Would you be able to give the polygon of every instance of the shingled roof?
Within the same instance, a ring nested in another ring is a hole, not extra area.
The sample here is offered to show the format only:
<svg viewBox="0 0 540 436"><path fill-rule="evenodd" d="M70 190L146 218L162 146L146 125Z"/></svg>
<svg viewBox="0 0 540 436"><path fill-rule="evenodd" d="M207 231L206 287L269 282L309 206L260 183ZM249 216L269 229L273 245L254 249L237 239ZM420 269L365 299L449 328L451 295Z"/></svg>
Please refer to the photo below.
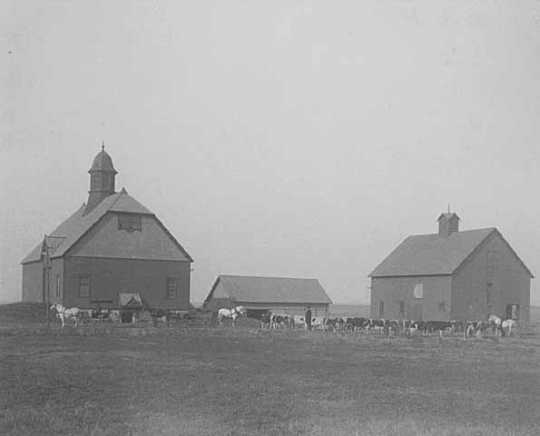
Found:
<svg viewBox="0 0 540 436"><path fill-rule="evenodd" d="M220 284L220 293L223 292L223 295L216 295L216 298L229 298L241 303L281 303L322 304L331 304L332 302L317 279L262 277L227 275L220 275L216 280L206 300L209 301L212 297L216 289Z"/></svg>
<svg viewBox="0 0 540 436"><path fill-rule="evenodd" d="M56 228L49 236L47 241L51 258L61 257L93 226L108 212L121 212L153 215L153 213L132 197L123 189L121 192L108 196L89 212L85 214L85 206L84 204L73 214ZM40 243L22 260L22 264L38 261L41 259L41 253L42 243Z"/></svg>
<svg viewBox="0 0 540 436"><path fill-rule="evenodd" d="M385 259L377 266L369 276L376 277L416 276L429 275L452 275L466 259L493 233L497 233L505 241L496 228L487 228L465 231L453 232L447 237L442 237L437 234L414 235L407 238ZM532 276L532 274L516 254L518 260Z"/></svg>

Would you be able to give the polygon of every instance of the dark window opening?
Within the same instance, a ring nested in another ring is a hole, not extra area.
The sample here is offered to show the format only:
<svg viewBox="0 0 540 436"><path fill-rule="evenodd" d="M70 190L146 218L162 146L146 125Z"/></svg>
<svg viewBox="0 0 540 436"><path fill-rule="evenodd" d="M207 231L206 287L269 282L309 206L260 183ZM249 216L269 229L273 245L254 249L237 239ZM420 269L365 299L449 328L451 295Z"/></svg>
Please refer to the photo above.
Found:
<svg viewBox="0 0 540 436"><path fill-rule="evenodd" d="M399 312L400 316L404 316L405 314L405 301L401 300L399 304Z"/></svg>
<svg viewBox="0 0 540 436"><path fill-rule="evenodd" d="M379 316L381 319L384 315L384 303L385 302L381 301L379 303Z"/></svg>
<svg viewBox="0 0 540 436"><path fill-rule="evenodd" d="M90 277L86 275L87 276L80 276L79 279L79 297L84 298L88 298L90 295Z"/></svg>
<svg viewBox="0 0 540 436"><path fill-rule="evenodd" d="M125 230L129 232L138 231L142 231L142 220L140 215L132 214L118 214L118 230Z"/></svg>
<svg viewBox="0 0 540 436"><path fill-rule="evenodd" d="M61 295L61 279L60 274L57 274L56 277L56 297L60 297Z"/></svg>
<svg viewBox="0 0 540 436"><path fill-rule="evenodd" d="M520 313L520 308L519 304L508 304L506 307L506 318L508 319L519 320Z"/></svg>
<svg viewBox="0 0 540 436"><path fill-rule="evenodd" d="M171 299L176 298L177 292L177 279L175 278L167 278L167 298Z"/></svg>
<svg viewBox="0 0 540 436"><path fill-rule="evenodd" d="M439 312L446 312L446 304L444 301L439 303Z"/></svg>

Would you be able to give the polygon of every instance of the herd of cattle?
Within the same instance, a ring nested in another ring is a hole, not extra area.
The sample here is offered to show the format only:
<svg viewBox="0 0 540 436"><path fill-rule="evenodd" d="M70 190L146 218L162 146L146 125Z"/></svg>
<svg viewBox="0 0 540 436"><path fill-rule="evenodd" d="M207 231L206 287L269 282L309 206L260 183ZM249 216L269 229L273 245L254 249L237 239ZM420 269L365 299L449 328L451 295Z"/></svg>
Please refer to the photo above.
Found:
<svg viewBox="0 0 540 436"><path fill-rule="evenodd" d="M483 336L489 333L502 336L510 336L517 327L517 321L510 319L504 320L496 315L489 315L487 320L467 321L424 321L375 319L360 317L337 317L313 316L310 323L306 323L304 316L264 311L255 313L240 306L232 309L220 309L217 315L218 324L222 324L223 318L231 318L234 326L237 318L241 316L257 319L262 329L308 328L320 331L349 333L358 332L389 336L432 335L430 334L449 335L461 334L465 337ZM66 308L58 304L50 306L64 328L65 320L72 319L76 327L80 320L84 323L93 320L98 321L127 322L134 323L142 318L142 312L122 312L118 310L107 310L99 309L83 310L76 308ZM152 310L148 312L148 317L156 326L159 321L168 323L172 320L189 319L193 317L188 314L177 311Z"/></svg>
<svg viewBox="0 0 540 436"><path fill-rule="evenodd" d="M435 333L441 335L462 334L466 337L483 336L489 333L494 335L509 336L517 326L517 322L513 320L502 320L497 317L491 316L485 321L422 321L373 319L361 317L328 317L316 316L312 317L311 328L317 330L336 332L362 332L388 336L409 335L430 335ZM260 327L264 329L307 328L307 324L303 316L267 312L257 317L260 322Z"/></svg>

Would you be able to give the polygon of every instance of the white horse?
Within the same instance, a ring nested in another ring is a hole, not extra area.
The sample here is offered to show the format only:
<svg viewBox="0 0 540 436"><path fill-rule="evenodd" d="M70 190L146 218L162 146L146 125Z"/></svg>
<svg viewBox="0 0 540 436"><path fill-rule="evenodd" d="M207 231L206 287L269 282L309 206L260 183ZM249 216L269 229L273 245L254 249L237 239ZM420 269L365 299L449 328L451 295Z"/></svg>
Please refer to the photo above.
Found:
<svg viewBox="0 0 540 436"><path fill-rule="evenodd" d="M518 327L518 324L516 320L510 319L505 319L507 320L502 321L501 328L501 330L505 336L509 336L512 334L512 330Z"/></svg>
<svg viewBox="0 0 540 436"><path fill-rule="evenodd" d="M218 310L218 317L217 315L218 323L221 325L223 321L223 318L231 318L232 320L232 325L235 326L235 322L238 317L246 313L246 310L244 306L237 306L231 309L223 308L222 308Z"/></svg>
<svg viewBox="0 0 540 436"><path fill-rule="evenodd" d="M74 307L69 309L58 303L50 306L50 309L55 311L58 319L60 319L62 329L65 325L65 319L73 319L75 327L79 326L78 325L78 317L81 309Z"/></svg>
<svg viewBox="0 0 540 436"><path fill-rule="evenodd" d="M491 327L494 334L497 334L502 333L502 322L503 322L502 318L496 315L492 314L491 313L488 317L488 322Z"/></svg>

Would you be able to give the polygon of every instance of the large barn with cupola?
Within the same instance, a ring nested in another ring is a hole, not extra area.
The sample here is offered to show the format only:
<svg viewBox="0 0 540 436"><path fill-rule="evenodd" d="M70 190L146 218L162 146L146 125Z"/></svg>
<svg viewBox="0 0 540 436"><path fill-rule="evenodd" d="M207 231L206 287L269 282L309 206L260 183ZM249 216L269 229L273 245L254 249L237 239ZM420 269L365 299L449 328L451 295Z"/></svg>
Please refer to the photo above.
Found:
<svg viewBox="0 0 540 436"><path fill-rule="evenodd" d="M93 308L119 308L128 295L132 301L139 301L149 308L184 310L189 309L191 257L153 212L145 207L123 189L115 193L115 177L117 172L108 153L102 148L94 160L90 170L90 189L87 203L83 205L38 244L22 261L22 300L26 302L41 302L60 303L68 307Z"/></svg>
<svg viewBox="0 0 540 436"><path fill-rule="evenodd" d="M371 274L371 316L375 318L422 320L484 320L490 313L504 317L529 321L531 272L510 245L496 228L489 228L459 231L459 218L456 213L447 212L438 217L439 233L409 236L377 266Z"/></svg>

